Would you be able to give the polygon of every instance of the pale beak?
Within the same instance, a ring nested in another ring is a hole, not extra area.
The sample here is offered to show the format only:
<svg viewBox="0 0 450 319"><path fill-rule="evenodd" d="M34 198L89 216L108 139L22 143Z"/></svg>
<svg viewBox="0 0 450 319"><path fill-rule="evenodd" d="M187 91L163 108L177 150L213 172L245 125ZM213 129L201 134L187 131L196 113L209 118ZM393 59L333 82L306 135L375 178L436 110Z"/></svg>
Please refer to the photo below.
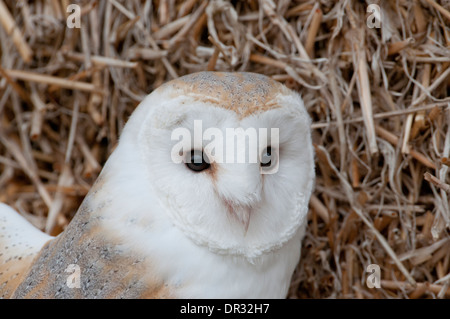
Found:
<svg viewBox="0 0 450 319"><path fill-rule="evenodd" d="M248 230L251 216L251 207L245 206L233 205L230 201L226 200L225 199L225 203L227 207L228 211L228 213L239 221L243 226L244 230L244 234L246 234Z"/></svg>
<svg viewBox="0 0 450 319"><path fill-rule="evenodd" d="M234 212L236 216L243 226L244 228L245 234L247 233L249 226L251 214L251 208L246 207L238 210L234 210L236 211Z"/></svg>

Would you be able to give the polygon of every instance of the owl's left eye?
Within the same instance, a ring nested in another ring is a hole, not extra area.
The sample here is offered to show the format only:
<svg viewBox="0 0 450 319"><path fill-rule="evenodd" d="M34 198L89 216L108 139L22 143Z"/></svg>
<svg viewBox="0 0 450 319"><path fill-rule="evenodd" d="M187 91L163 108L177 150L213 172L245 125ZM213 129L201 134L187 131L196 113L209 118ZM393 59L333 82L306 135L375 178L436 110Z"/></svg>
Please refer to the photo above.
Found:
<svg viewBox="0 0 450 319"><path fill-rule="evenodd" d="M269 146L262 152L261 157L261 167L270 167L272 163L272 150L270 146Z"/></svg>
<svg viewBox="0 0 450 319"><path fill-rule="evenodd" d="M205 162L204 154L202 151L194 150L192 150L190 154L187 155L186 162L186 166L190 169L195 172L199 172L204 170L210 167L210 165L206 160Z"/></svg>

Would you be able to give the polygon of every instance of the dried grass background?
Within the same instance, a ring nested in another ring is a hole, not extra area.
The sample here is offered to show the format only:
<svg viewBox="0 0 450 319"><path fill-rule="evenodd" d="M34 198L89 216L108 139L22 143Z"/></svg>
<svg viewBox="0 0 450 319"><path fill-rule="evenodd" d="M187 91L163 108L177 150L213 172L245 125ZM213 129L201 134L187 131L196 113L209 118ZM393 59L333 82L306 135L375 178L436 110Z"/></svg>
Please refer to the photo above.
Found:
<svg viewBox="0 0 450 319"><path fill-rule="evenodd" d="M86 1L50 0L24 1L0 0L0 201L8 203L39 228L56 235L68 224L115 146L124 124L142 98L164 82L182 75L202 70L249 71L268 75L300 93L313 120L313 138L315 143L317 180L310 207L308 232L303 242L302 259L293 278L288 298L450 298L450 212L449 208L450 98L450 2L445 0L382 1L379 22L367 11L370 1L309 1L279 0L216 1L196 0L123 1L117 0ZM81 28L68 28L66 7L73 2L81 5ZM381 288L368 289L366 267L377 263L381 270ZM368 23L378 23L380 27L369 28Z"/></svg>

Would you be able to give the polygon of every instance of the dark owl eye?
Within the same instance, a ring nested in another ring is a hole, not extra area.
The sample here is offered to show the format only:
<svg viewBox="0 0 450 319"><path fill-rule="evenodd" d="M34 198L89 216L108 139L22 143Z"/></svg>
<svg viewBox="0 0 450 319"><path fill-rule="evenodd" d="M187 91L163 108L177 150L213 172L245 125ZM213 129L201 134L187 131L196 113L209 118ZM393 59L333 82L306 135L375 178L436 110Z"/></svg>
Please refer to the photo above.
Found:
<svg viewBox="0 0 450 319"><path fill-rule="evenodd" d="M204 170L210 167L210 164L206 161L205 160L203 151L193 150L187 155L186 162L186 166L190 169L195 172L199 172Z"/></svg>
<svg viewBox="0 0 450 319"><path fill-rule="evenodd" d="M270 167L272 162L272 151L270 146L265 149L264 150L261 155L261 167Z"/></svg>

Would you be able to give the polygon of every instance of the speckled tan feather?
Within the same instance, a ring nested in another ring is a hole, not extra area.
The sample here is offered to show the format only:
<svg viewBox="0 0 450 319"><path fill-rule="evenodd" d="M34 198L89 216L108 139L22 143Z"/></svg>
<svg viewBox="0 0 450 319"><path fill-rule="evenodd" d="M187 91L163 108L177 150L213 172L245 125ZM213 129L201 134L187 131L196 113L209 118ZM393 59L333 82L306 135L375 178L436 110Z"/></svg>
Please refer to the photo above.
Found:
<svg viewBox="0 0 450 319"><path fill-rule="evenodd" d="M6 205L1 204L0 209L0 298L9 298L24 279L26 274L39 252L41 248L50 237L42 233L31 225L23 218Z"/></svg>
<svg viewBox="0 0 450 319"><path fill-rule="evenodd" d="M278 82L266 76L254 73L243 72L237 73L213 72L200 72L181 77L162 86L158 90L170 90L170 97L176 97L181 95L190 96L203 102L208 102L217 107L220 107L235 112L241 119L251 115L263 112L278 107L276 100L277 94L293 94L287 88Z"/></svg>
<svg viewBox="0 0 450 319"><path fill-rule="evenodd" d="M59 236L48 242L36 257L28 271L15 281L14 286L18 286L10 297L15 298L154 298L168 298L172 296L170 290L163 282L151 276L151 268L145 256L139 255L129 250L125 251L120 248L121 243L117 238L115 242L113 235L100 227L96 220L108 215L102 209L103 201L96 198L98 192L102 187L105 179L99 178L88 195L74 218L66 230ZM72 264L79 265L81 272L81 288L68 287L67 282L70 273L66 272L67 267Z"/></svg>

